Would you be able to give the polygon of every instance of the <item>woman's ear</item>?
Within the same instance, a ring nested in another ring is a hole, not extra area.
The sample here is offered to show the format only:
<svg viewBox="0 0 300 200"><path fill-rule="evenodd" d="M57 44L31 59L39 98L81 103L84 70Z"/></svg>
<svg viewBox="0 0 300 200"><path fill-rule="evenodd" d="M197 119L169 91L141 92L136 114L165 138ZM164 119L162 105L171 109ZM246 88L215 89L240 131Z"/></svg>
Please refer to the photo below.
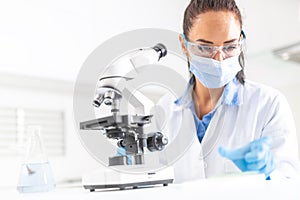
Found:
<svg viewBox="0 0 300 200"><path fill-rule="evenodd" d="M183 38L181 33L179 36L179 39L183 53L188 57L188 53L187 49L185 45L184 39Z"/></svg>

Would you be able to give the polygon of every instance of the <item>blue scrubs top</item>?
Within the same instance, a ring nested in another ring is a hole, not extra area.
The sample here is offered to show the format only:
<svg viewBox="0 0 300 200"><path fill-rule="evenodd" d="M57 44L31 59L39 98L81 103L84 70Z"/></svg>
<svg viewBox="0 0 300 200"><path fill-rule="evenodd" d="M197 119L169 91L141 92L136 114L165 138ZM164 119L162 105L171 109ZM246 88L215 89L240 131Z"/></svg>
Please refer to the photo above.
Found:
<svg viewBox="0 0 300 200"><path fill-rule="evenodd" d="M236 106L240 104L238 96L238 86L239 82L238 82L237 78L235 78L227 84L225 85L223 93L219 101L213 110L207 114L203 116L202 120L199 119L196 113L195 108L193 101L192 94L195 83L195 79L193 75L188 83L184 93L180 98L175 101L175 104L187 107L191 110L193 114L197 132L197 135L200 142L201 142L204 136L208 126L211 120L219 106L223 104Z"/></svg>

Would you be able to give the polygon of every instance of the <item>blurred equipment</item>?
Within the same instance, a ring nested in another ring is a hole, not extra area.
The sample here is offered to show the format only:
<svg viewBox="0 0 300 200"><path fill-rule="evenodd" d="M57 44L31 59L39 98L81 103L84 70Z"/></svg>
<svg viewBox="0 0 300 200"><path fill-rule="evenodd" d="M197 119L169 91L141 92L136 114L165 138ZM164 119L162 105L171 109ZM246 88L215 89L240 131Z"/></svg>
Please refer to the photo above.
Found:
<svg viewBox="0 0 300 200"><path fill-rule="evenodd" d="M298 42L281 48L279 49L275 49L273 52L275 55L282 59L286 61L290 61L295 62L299 64L300 64L300 42Z"/></svg>
<svg viewBox="0 0 300 200"><path fill-rule="evenodd" d="M29 126L27 131L27 135L28 139L26 156L24 164L21 167L17 189L21 193L42 192L46 192L51 190L55 188L54 176L53 176L51 168L46 155L44 152L43 145L40 135L40 126Z"/></svg>
<svg viewBox="0 0 300 200"><path fill-rule="evenodd" d="M144 155L146 148L148 152L162 151L169 141L161 132L155 132L145 133L143 126L151 123L152 115L140 115L120 114L120 103L124 94L129 95L131 100L130 103L136 108L143 107L143 102L129 92L122 81L129 81L135 78L138 74L138 68L144 66L154 64L167 54L167 48L162 44L158 44L153 47L134 50L122 56L115 62L109 66L100 79L98 85L93 103L94 106L100 108L104 105L111 107L111 116L96 119L80 123L80 129L87 130L98 130L104 134L108 139L114 139L118 141L117 146L124 151L118 151L117 155L109 157L109 166L124 166L134 168L141 168L145 164ZM83 176L83 186L93 192L95 189L110 188L115 188L135 187L147 185L162 184L165 186L173 182L173 174L171 169L166 169L159 172L134 174L126 174L109 169L104 172L100 170Z"/></svg>

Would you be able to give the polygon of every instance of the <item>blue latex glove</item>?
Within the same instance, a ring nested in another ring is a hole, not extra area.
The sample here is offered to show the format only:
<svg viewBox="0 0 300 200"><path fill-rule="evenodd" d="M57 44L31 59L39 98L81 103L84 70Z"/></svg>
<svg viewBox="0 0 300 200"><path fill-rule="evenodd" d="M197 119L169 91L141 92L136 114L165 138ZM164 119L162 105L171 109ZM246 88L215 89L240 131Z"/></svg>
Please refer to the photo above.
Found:
<svg viewBox="0 0 300 200"><path fill-rule="evenodd" d="M127 155L126 154L126 149L123 147L118 147L117 151L117 155L120 156L126 156L127 158L127 163L128 165L132 165L132 161L131 156Z"/></svg>
<svg viewBox="0 0 300 200"><path fill-rule="evenodd" d="M272 141L270 137L266 136L256 140L252 141L252 142L245 146L241 148L230 150L227 149L223 147L219 147L219 151L220 155L229 159L233 161L236 166L243 172L250 171L258 171L259 173L263 173L266 175L267 179L270 179L269 175L270 175L273 170L275 169L275 165L274 158L270 150L270 148Z"/></svg>

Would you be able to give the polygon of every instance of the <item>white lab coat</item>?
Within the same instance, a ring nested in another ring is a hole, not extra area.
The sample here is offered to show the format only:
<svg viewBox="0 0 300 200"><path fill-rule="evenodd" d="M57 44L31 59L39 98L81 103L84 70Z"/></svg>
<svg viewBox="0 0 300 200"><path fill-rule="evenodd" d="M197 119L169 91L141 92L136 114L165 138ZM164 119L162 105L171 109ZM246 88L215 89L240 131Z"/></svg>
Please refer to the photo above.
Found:
<svg viewBox="0 0 300 200"><path fill-rule="evenodd" d="M276 171L280 171L284 176L289 177L293 175L298 168L298 151L297 140L294 122L289 106L284 96L278 91L269 87L246 80L244 85L239 84L238 91L241 95L240 101L241 105L236 106L226 105L221 105L217 110L210 122L201 144L197 137L195 126L191 111L187 108L180 107L173 102L176 100L169 95L164 96L158 103L164 110L165 120L163 124L161 120L158 123L163 134L167 135L171 144L178 133L183 119L188 119L188 130L183 131L179 134L184 134L193 133L193 140L187 151L173 164L175 176L175 182L179 182L221 175L225 173L234 173L240 171L231 161L220 156L218 152L218 147L223 146L230 148L236 148L244 146L250 142L263 136L268 135L272 137L272 145L271 149L276 161Z"/></svg>

